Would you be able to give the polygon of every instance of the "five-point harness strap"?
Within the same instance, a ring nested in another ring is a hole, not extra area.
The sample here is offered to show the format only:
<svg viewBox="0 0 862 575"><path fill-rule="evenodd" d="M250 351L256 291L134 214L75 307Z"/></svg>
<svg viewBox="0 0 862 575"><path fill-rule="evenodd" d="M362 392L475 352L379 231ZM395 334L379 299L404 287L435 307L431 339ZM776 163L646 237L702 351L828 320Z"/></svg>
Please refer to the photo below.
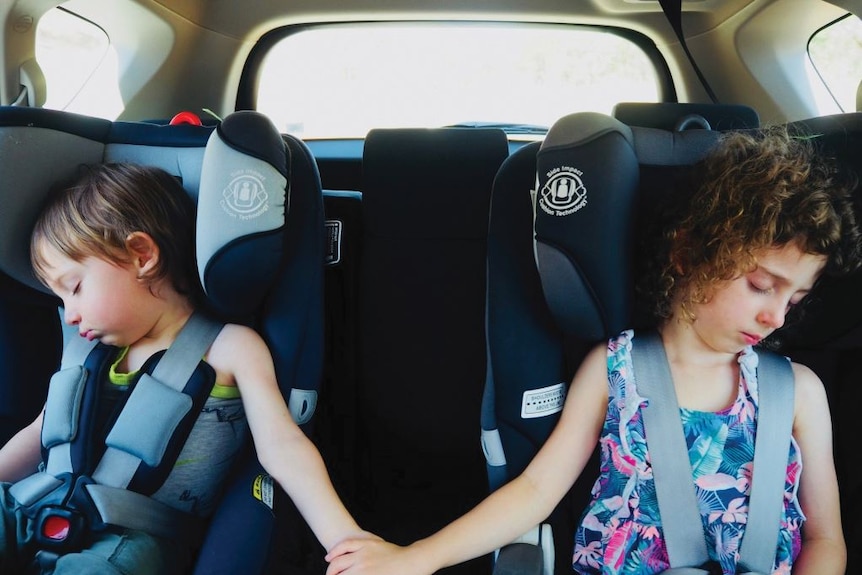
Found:
<svg viewBox="0 0 862 575"><path fill-rule="evenodd" d="M51 382L42 433L43 442L49 450L45 472L35 474L13 485L9 492L25 507L38 506L49 500L62 507L71 495L62 496L60 489L83 489L92 503L102 523L141 530L165 537L190 536L197 523L197 518L156 501L149 497L126 488L142 464L153 466L165 463L162 459L179 423L190 411L194 400L183 391L204 355L223 325L195 312L187 321L174 342L160 358L151 375L142 373L106 439L107 449L89 479L84 477L68 481L80 473L70 441L78 434L84 394L88 378L84 365L97 343L75 338L64 349L62 368Z"/></svg>
<svg viewBox="0 0 862 575"><path fill-rule="evenodd" d="M639 394L648 400L648 405L642 410L665 540L671 569L666 573L683 574L705 573L699 567L709 560L693 483L691 465L679 415L679 408L667 359L660 336L655 332L645 332L632 346L632 358ZM758 384L759 389L758 418L748 520L740 551L739 572L768 573L772 571L778 540L783 501L785 476L793 421L794 391L792 368L788 359L764 350L758 350Z"/></svg>
<svg viewBox="0 0 862 575"><path fill-rule="evenodd" d="M199 314L193 314L156 366L152 375L142 373L127 403L106 439L108 447L92 476L99 485L123 488L128 486L142 461L154 466L160 461L166 449L174 428L191 407L192 399L182 391L202 357L223 326ZM140 436L142 411L134 408L139 405L145 408L145 416L151 418L145 426L159 431L146 438ZM152 406L160 406L157 411L151 410Z"/></svg>

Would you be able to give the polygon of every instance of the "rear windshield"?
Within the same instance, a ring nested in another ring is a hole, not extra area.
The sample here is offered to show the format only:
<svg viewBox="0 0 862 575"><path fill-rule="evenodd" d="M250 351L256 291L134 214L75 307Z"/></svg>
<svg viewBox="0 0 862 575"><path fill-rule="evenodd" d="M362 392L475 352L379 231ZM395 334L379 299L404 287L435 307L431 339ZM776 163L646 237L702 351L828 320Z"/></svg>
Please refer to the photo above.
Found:
<svg viewBox="0 0 862 575"><path fill-rule="evenodd" d="M622 101L659 102L665 80L654 65L657 56L643 43L610 30L583 26L438 23L385 23L318 26L290 33L274 43L261 62L256 108L273 119L280 130L307 139L363 137L371 127L435 127L451 125L506 125L511 133L540 132L560 117L576 111L592 111L610 114L615 104Z"/></svg>

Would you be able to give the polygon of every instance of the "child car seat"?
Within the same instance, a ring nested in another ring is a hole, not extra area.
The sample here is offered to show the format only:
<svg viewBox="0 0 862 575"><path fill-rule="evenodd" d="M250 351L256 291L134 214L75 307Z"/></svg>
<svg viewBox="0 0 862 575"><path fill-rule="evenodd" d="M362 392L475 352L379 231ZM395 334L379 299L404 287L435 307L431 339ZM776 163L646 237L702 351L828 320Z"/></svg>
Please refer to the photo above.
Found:
<svg viewBox="0 0 862 575"><path fill-rule="evenodd" d="M637 276L633 246L641 247L662 217L662 203L667 201L680 176L716 143L719 132L705 129L680 131L626 125L613 118L588 113L571 115L557 121L542 144L529 144L508 158L498 173L492 194L488 262L488 377L483 405L482 432L492 489L500 486L524 469L556 423L568 385L585 350L626 327L648 327L638 312L633 289ZM824 279L819 287L821 298L810 305L811 316L803 330L786 332L782 353L828 364L818 373L830 375L832 354L860 346L862 311L857 302L861 273L841 280ZM596 475L587 470L544 525L500 551L495 573L569 573L574 528ZM848 169L858 165L862 139L862 114L845 114L789 124L789 130L814 136ZM836 454L845 518L858 508L860 483L842 462L841 451L847 451L847 461L855 447L849 428L845 433L847 445L836 435ZM854 394L855 382L846 382L843 390L831 389L828 377L823 378L830 396ZM557 189L564 173L572 174L556 206L550 193ZM851 521L845 520L845 533L859 541ZM840 406L834 416L839 426L843 415ZM581 192L569 193L574 184Z"/></svg>
<svg viewBox="0 0 862 575"><path fill-rule="evenodd" d="M4 372L23 375L1 379L5 395L20 387L33 391L17 403L29 409L24 419L31 421L43 404L49 373L58 367L63 340L56 300L34 277L29 264L29 234L47 191L56 182L67 180L81 163L130 162L157 166L176 176L198 204L198 262L209 304L222 320L244 323L259 330L271 349L280 386L298 423L309 432L322 368L322 311L323 221L320 183L313 157L300 141L280 135L268 119L254 112L236 112L214 127L109 121L50 110L0 107L0 156L5 180L0 186L0 303L0 363ZM271 573L267 566L278 519L293 528L305 529L291 505L272 507L279 492L263 472L250 446L229 482L224 498L212 519L195 568L195 573ZM256 186L244 207L252 210L240 217L218 207L242 183ZM21 338L19 325L26 313L29 338ZM280 548L278 562L297 547ZM310 531L290 539L303 542Z"/></svg>
<svg viewBox="0 0 862 575"><path fill-rule="evenodd" d="M578 113L557 120L542 143L528 145L511 155L499 170L492 194L488 255L488 372L482 414L482 435L492 490L524 470L557 421L568 385L584 353L597 342L630 326L634 320L633 255L640 216L644 209L639 188L643 164L665 166L692 162L715 141L715 134L704 130L673 132L650 128L633 129L611 117L593 113ZM547 574L570 571L571 543L577 516L586 502L593 479L589 468L543 526L501 551L496 568L498 573L543 571Z"/></svg>

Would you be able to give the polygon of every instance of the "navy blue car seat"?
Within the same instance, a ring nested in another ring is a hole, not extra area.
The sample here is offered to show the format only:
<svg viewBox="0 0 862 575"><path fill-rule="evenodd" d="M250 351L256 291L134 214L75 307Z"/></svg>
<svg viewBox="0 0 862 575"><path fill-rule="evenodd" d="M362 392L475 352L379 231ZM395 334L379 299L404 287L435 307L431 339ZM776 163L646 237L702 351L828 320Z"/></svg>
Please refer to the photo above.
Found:
<svg viewBox="0 0 862 575"><path fill-rule="evenodd" d="M170 125L106 120L41 109L0 107L0 163L4 177L0 190L0 362L3 408L15 417L3 420L4 430L33 419L44 402L48 379L59 363L63 340L57 299L36 281L29 267L29 234L45 194L54 183L67 180L81 163L130 162L160 167L179 179L198 205L198 262L209 305L221 319L249 325L260 331L272 351L280 386L297 422L309 433L322 369L323 220L320 181L314 159L301 141L279 134L270 121L256 112L235 112L216 126ZM287 557L296 551L317 550L289 501L260 467L250 443L209 526L194 573L278 573L289 560L303 565L306 555ZM248 184L244 205L232 205L230 199L241 185ZM281 530L295 531L280 544Z"/></svg>
<svg viewBox="0 0 862 575"><path fill-rule="evenodd" d="M603 114L577 113L556 121L543 142L528 145L511 155L499 170L492 193L488 255L488 372L482 414L482 440L493 490L522 472L555 426L570 382L584 354L595 343L639 322L635 307L635 248L644 223L660 212L644 190L644 180L667 178L663 171L695 162L716 141L716 133L708 130L670 131L652 128L634 128ZM574 529L597 472L595 454L592 463L543 525L537 527L500 552L497 564L500 573L511 572L513 563L521 563L514 572L569 573Z"/></svg>
<svg viewBox="0 0 862 575"><path fill-rule="evenodd" d="M627 125L611 117L588 113L562 117L551 129L544 142L526 146L505 161L496 178L492 197L488 255L488 378L483 406L482 432L492 489L501 485L524 470L557 421L567 387L585 350L627 327L648 327L648 320L640 312L634 288L639 272L639 255L649 248L651 239L665 223L666 211L676 194L685 193L688 173L717 141L719 131L702 129L680 131ZM862 307L857 303L862 273L846 278L821 280L807 318L785 332L780 351L813 367L825 382L833 407L836 435L836 462L842 494L842 510L852 566L854 562L853 541L859 542L859 530L854 525L862 504L862 483L852 469L858 395L852 350L862 349ZM588 468L544 525L501 550L497 564L500 573L553 573L571 572L572 535L598 470ZM789 124L788 128L806 137L815 136L820 146L848 170L858 170L862 149L862 114L845 114Z"/></svg>

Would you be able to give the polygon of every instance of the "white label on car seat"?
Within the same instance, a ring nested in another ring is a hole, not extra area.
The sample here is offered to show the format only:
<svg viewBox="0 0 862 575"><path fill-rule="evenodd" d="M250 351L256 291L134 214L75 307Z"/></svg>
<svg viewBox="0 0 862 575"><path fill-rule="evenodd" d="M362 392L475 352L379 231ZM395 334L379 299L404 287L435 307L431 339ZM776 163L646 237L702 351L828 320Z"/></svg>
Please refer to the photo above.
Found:
<svg viewBox="0 0 862 575"><path fill-rule="evenodd" d="M342 222L339 220L326 220L325 224L327 247L326 245L325 265L334 265L339 263L341 259Z"/></svg>
<svg viewBox="0 0 862 575"><path fill-rule="evenodd" d="M581 178L583 172L576 168L568 166L562 166L551 170L547 174L548 180L539 192L539 205L545 213L555 216L566 216L581 210L587 203L587 190Z"/></svg>
<svg viewBox="0 0 862 575"><path fill-rule="evenodd" d="M541 417L547 416L562 411L566 393L566 387L564 383L554 385L538 389L525 391L522 397L521 417L525 419Z"/></svg>

